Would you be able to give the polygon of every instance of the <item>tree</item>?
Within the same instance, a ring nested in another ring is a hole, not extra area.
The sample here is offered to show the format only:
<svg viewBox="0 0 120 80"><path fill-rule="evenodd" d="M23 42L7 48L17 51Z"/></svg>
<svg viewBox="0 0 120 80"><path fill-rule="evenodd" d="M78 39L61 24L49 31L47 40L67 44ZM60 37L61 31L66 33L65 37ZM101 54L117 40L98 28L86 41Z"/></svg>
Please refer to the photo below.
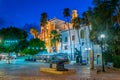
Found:
<svg viewBox="0 0 120 80"><path fill-rule="evenodd" d="M32 36L30 30L33 29L37 30L38 33L40 29L38 28L41 28L37 25L32 23L27 24L29 23L26 23L23 28L27 33L28 35L27 39L29 40L33 37L35 36L33 34Z"/></svg>
<svg viewBox="0 0 120 80"><path fill-rule="evenodd" d="M78 17L77 17L72 20L73 26L73 27L76 31L78 36L79 46L81 45L80 39L79 30L81 26L80 27L81 23L81 19ZM80 55L80 60L81 58L80 63L82 63L82 56L81 57ZM81 56L81 46L80 48L80 54Z"/></svg>
<svg viewBox="0 0 120 80"><path fill-rule="evenodd" d="M116 7L118 0L113 0L109 1L105 0L93 0L93 2L95 5L94 9L93 9L92 13L91 17L92 15L91 19L92 27L91 36L94 36L94 40L97 42L98 42L98 38L97 37L102 33L106 34L106 35L110 34L111 30L111 29L113 26L114 22L112 22L113 20L112 21L113 14L117 13L115 12L116 8Z"/></svg>
<svg viewBox="0 0 120 80"><path fill-rule="evenodd" d="M6 48L8 53L8 47L11 46L9 50L9 52L14 51L18 52L19 51L15 48L19 48L18 44L19 45L20 45L21 42L27 39L27 34L24 30L17 28L10 26L12 27L4 28L0 29L0 33L1 39L2 43L1 41L1 46L5 48L4 49ZM21 44L21 45L25 45L23 44ZM22 46L21 48L23 48ZM3 51L4 51L4 50L3 49ZM5 49L5 51L6 51L6 50Z"/></svg>
<svg viewBox="0 0 120 80"><path fill-rule="evenodd" d="M56 53L57 51L57 45L60 41L61 43L61 36L57 30L52 30L51 33L51 47L52 45L54 51L54 48Z"/></svg>
<svg viewBox="0 0 120 80"><path fill-rule="evenodd" d="M71 61L72 59L72 46L71 48L72 44L71 39L71 34L69 25L69 21L70 13L70 9L69 8L65 8L63 12L64 17L66 18L66 22L64 23L68 22L68 28L70 41L70 45L71 55Z"/></svg>
<svg viewBox="0 0 120 80"><path fill-rule="evenodd" d="M35 28L31 28L30 31L30 32L34 37L35 38L39 37L38 36L38 32Z"/></svg>
<svg viewBox="0 0 120 80"><path fill-rule="evenodd" d="M81 23L86 26L90 26L90 19L87 17L90 15L86 14L89 12L83 12L82 16ZM89 9L90 9L90 8L89 7Z"/></svg>
<svg viewBox="0 0 120 80"><path fill-rule="evenodd" d="M23 40L26 40L27 36L27 34L24 30L10 26L11 27L5 28L0 29L0 36L2 40L1 41L0 47L3 49L0 49L0 52L7 52L8 54L8 63L10 63L10 52L20 52L18 51L25 47L27 46L23 46L21 47L17 45L23 45L25 44L21 44L19 43Z"/></svg>
<svg viewBox="0 0 120 80"><path fill-rule="evenodd" d="M40 23L41 27L45 28L43 29L44 33L44 42L45 40L45 36L47 35L45 35L47 27L46 29L46 26L48 22L46 21L48 21L47 18L47 16L48 18L47 13L45 13L45 12L41 14Z"/></svg>
<svg viewBox="0 0 120 80"><path fill-rule="evenodd" d="M92 30L90 34L91 35L91 39L95 41L93 42L99 43L99 39L98 37L101 33L105 33L103 34L107 35L105 40L106 40L107 45L115 44L112 46L116 47L114 49L113 47L114 51L113 53L118 54L118 52L119 46L115 46L119 43L120 43L119 38L120 40L119 36L120 32L119 34L119 25L116 24L119 24L119 21L117 21L117 17L119 19L117 16L119 12L117 8L118 6L118 0L105 1L107 0L101 1L99 0L99 3L98 1L94 2L98 4L95 5L95 8L94 8L92 13L94 13L90 16L92 16L91 18ZM114 16L116 16L116 19L114 19ZM110 49L112 48L107 48Z"/></svg>
<svg viewBox="0 0 120 80"><path fill-rule="evenodd" d="M103 34L107 35L105 37L105 46L106 44L104 51L104 53L111 53L113 55L119 55L120 47L119 49L120 37L119 38L120 33L119 18L118 16L119 12L119 8L118 3L119 5L119 0L93 0L94 6L94 8L93 9L89 8L87 12L86 10L88 20L90 20L92 26L92 30L90 32L90 38L93 43L94 41L94 44L100 44L100 40L99 36L102 34Z"/></svg>
<svg viewBox="0 0 120 80"><path fill-rule="evenodd" d="M32 39L30 40L27 48L26 48L22 51L23 53L32 55L32 56L38 53L39 52L41 52L45 50L45 42L37 38L36 39Z"/></svg>
<svg viewBox="0 0 120 80"><path fill-rule="evenodd" d="M29 41L25 40L21 40L17 46L16 49L17 52L21 52L26 48L28 47ZM21 46L21 44L22 44L22 45Z"/></svg>

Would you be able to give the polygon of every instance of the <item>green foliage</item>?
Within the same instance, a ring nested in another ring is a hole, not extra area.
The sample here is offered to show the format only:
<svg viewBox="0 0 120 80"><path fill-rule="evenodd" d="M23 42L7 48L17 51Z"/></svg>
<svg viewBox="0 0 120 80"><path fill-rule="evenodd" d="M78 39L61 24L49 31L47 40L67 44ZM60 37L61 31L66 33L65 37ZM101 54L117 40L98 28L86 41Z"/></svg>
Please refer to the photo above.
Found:
<svg viewBox="0 0 120 80"><path fill-rule="evenodd" d="M44 27L44 42L45 40L45 36L46 26L48 22L46 21L48 21L47 18L48 16L46 12L45 12L41 14L40 23L41 27Z"/></svg>
<svg viewBox="0 0 120 80"><path fill-rule="evenodd" d="M22 50L22 54L29 54L30 50L27 48L26 48Z"/></svg>
<svg viewBox="0 0 120 80"><path fill-rule="evenodd" d="M112 3L112 1L106 2L107 1L94 0L93 2L95 3L95 7L93 9L89 9L87 12L87 16L90 21L92 25L92 30L90 34L91 37L90 37L92 41L94 41L98 40L98 36L100 36L100 34L105 33L103 34L109 35L110 32L112 27L113 27L112 17L114 12L115 12L116 8L115 9L116 5L115 5L117 2Z"/></svg>
<svg viewBox="0 0 120 80"><path fill-rule="evenodd" d="M113 61L114 67L119 68L120 68L120 56L113 56Z"/></svg>
<svg viewBox="0 0 120 80"><path fill-rule="evenodd" d="M0 46L0 52L8 52L5 47L4 48L1 44Z"/></svg>
<svg viewBox="0 0 120 80"><path fill-rule="evenodd" d="M119 65L120 59L120 55L114 55L109 52L108 52L104 54L105 63L109 62L113 62L114 66L114 67L119 68L120 68L120 63Z"/></svg>
<svg viewBox="0 0 120 80"><path fill-rule="evenodd" d="M72 46L71 37L71 33L69 23L70 13L70 9L69 8L65 8L63 12L63 14L66 19L65 25L67 23L68 30L69 34L70 42L70 46ZM71 55L72 53L72 47L71 49ZM71 58L72 60L72 55Z"/></svg>
<svg viewBox="0 0 120 80"><path fill-rule="evenodd" d="M52 30L51 33L51 45L54 46L56 45L56 42L60 42L61 40L61 36L58 31L54 30Z"/></svg>
<svg viewBox="0 0 120 80"><path fill-rule="evenodd" d="M0 37L1 41L0 46L1 47L0 52L14 52L12 51L17 52L18 52L25 47L27 46L23 46L26 44L25 41L27 37L27 34L24 30L10 26L11 27L5 28L0 29ZM21 43L23 40L25 44L21 44Z"/></svg>
<svg viewBox="0 0 120 80"><path fill-rule="evenodd" d="M74 18L72 21L73 27L77 32L78 40L80 45L80 39L79 30L81 26L80 27L81 23L80 25L81 21L81 19L78 17Z"/></svg>
<svg viewBox="0 0 120 80"><path fill-rule="evenodd" d="M17 46L16 48L16 52L20 52L24 50L24 49L28 47L29 42L26 40L21 40Z"/></svg>
<svg viewBox="0 0 120 80"><path fill-rule="evenodd" d="M64 17L69 17L70 15L70 9L69 8L65 8L63 13Z"/></svg>
<svg viewBox="0 0 120 80"><path fill-rule="evenodd" d="M80 25L81 19L78 17L77 17L72 20L73 26L73 28L77 30L80 29Z"/></svg>
<svg viewBox="0 0 120 80"><path fill-rule="evenodd" d="M39 52L45 51L45 42L41 40L36 38L37 39L32 39L30 40L27 48L25 48L22 52L26 54L34 55L38 53Z"/></svg>
<svg viewBox="0 0 120 80"><path fill-rule="evenodd" d="M0 35L2 39L2 40L9 39L9 40L12 39L16 39L17 40L22 39L26 39L27 38L27 34L24 30L10 26L11 27L5 28L0 29Z"/></svg>
<svg viewBox="0 0 120 80"><path fill-rule="evenodd" d="M78 17L74 18L72 21L73 27L77 32L77 33L79 44L80 46L80 37L79 30L81 26L80 27L81 23L81 19ZM81 58L80 63L82 63L82 56L79 57L81 57L80 60ZM80 48L80 52L79 52L81 55L81 46ZM76 49L76 51L77 51L77 50Z"/></svg>
<svg viewBox="0 0 120 80"><path fill-rule="evenodd" d="M47 13L46 14L45 12L41 14L41 20L40 18L41 26L44 26L45 27L47 23L47 16L48 18Z"/></svg>
<svg viewBox="0 0 120 80"><path fill-rule="evenodd" d="M88 15L89 17L88 12L85 12L82 14L81 23L87 26L91 25L90 24L90 18L89 20ZM90 7L89 9L91 9Z"/></svg>
<svg viewBox="0 0 120 80"><path fill-rule="evenodd" d="M29 55L33 55L37 54L40 50L32 49L27 49L27 48L23 50L22 53L29 54Z"/></svg>
<svg viewBox="0 0 120 80"><path fill-rule="evenodd" d="M109 51L110 49L111 53L114 53L116 55L120 55L120 46L119 48L120 44L120 35L119 37L120 33L120 26L115 27L117 28L112 28L110 35L107 41L108 47L109 45Z"/></svg>
<svg viewBox="0 0 120 80"><path fill-rule="evenodd" d="M52 30L51 33L51 46L55 48L56 50L56 43L61 41L61 34L58 34L60 33L56 30Z"/></svg>
<svg viewBox="0 0 120 80"><path fill-rule="evenodd" d="M101 43L100 42L100 38L98 37L102 34L105 34L105 45L106 51L104 55L104 60L105 58L106 63L109 62L113 62L115 67L120 67L119 61L120 63L120 56L119 58L120 52L120 46L119 48L120 42L120 25L117 25L120 23L116 20L120 18L116 15L118 14L120 9L118 7L118 1L120 0L108 0L110 1L104 0L93 0L94 6L93 10L92 8L88 8L88 12L87 10L83 15L85 19L86 17L86 20L90 21L92 28L92 30L90 32L90 37L91 41L97 44ZM85 22L84 18L83 21Z"/></svg>
<svg viewBox="0 0 120 80"><path fill-rule="evenodd" d="M95 5L93 9L91 8L87 9L89 10L87 11L83 14L86 19L87 17L87 20L91 22L92 28L92 30L90 32L90 37L91 41L97 44L99 44L100 40L99 36L102 34L105 34L105 41L107 45L108 49L106 49L112 52L110 52L111 54L120 55L120 47L119 49L120 41L120 26L117 24L119 24L116 19L113 19L113 17L119 18L117 17L118 11L118 0L112 0L108 1L104 0L105 1L97 0L93 0L94 5Z"/></svg>
<svg viewBox="0 0 120 80"><path fill-rule="evenodd" d="M105 60L105 63L109 62L113 62L113 57L112 59L113 55L109 52L105 52L103 55Z"/></svg>

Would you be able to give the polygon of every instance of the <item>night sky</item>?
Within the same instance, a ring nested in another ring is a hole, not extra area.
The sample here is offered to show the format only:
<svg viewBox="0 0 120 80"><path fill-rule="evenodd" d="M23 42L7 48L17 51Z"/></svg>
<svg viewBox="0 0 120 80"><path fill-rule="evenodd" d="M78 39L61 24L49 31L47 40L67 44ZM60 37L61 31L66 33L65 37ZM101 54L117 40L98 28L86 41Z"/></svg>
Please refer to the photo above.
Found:
<svg viewBox="0 0 120 80"><path fill-rule="evenodd" d="M11 26L13 26L24 29L25 30L30 34L29 32L30 28L34 27L35 29L36 27L39 32L40 30L40 17L41 13L46 12L48 15L48 19L51 19L55 17L59 19L65 20L65 18L63 16L63 12L64 8L68 8L72 11L73 9L77 9L80 17L82 13L87 10L89 6L92 6L92 0L0 0L0 28L5 28Z"/></svg>

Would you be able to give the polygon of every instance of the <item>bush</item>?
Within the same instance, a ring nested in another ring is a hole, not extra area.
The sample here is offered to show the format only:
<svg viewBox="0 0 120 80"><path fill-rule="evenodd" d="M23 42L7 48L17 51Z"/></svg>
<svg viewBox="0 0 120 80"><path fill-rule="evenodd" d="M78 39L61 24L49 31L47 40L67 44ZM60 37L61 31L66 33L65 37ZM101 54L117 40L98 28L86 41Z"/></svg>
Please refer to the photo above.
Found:
<svg viewBox="0 0 120 80"><path fill-rule="evenodd" d="M113 61L114 67L119 68L120 68L120 54L118 57L118 55L114 55L116 56L113 56Z"/></svg>
<svg viewBox="0 0 120 80"><path fill-rule="evenodd" d="M104 52L104 56L103 54L106 65L108 62L113 62L114 67L119 68L120 68L120 55L114 55L108 52L106 52L105 54Z"/></svg>
<svg viewBox="0 0 120 80"><path fill-rule="evenodd" d="M113 62L112 56L113 57L111 53L104 53L103 57L104 55L105 64L107 64L109 62Z"/></svg>

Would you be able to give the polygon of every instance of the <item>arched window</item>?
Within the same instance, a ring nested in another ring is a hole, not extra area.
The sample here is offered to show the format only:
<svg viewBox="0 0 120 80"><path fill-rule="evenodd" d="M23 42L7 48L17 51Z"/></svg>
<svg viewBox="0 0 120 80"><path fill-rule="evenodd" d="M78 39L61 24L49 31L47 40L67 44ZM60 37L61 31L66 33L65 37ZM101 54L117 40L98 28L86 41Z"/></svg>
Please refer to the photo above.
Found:
<svg viewBox="0 0 120 80"><path fill-rule="evenodd" d="M81 30L80 34L82 39L85 37L84 30Z"/></svg>

